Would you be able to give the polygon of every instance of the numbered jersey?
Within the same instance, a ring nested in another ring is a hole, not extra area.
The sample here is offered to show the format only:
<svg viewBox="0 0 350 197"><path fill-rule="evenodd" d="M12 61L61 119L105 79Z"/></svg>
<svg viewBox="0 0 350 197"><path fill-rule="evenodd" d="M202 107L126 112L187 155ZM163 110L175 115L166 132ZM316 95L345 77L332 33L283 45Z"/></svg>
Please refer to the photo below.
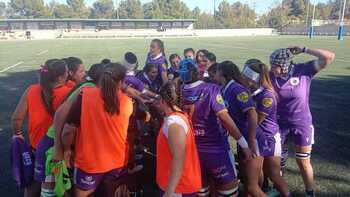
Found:
<svg viewBox="0 0 350 197"><path fill-rule="evenodd" d="M224 103L220 90L220 87L214 84L203 82L205 81L198 81L193 83L185 85L182 90L183 100L183 104L189 109L191 116L193 124L196 143L199 152L225 152L229 149L229 145L227 140L227 134L221 125L217 117L217 113L222 111L227 110Z"/></svg>

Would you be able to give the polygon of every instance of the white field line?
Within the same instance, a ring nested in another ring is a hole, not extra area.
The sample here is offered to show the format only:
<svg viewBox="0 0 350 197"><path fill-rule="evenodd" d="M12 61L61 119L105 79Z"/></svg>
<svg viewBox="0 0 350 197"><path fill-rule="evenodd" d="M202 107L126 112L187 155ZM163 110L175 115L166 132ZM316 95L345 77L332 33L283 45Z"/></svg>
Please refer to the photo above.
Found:
<svg viewBox="0 0 350 197"><path fill-rule="evenodd" d="M38 56L44 54L48 52L48 50L44 50L36 54Z"/></svg>
<svg viewBox="0 0 350 197"><path fill-rule="evenodd" d="M1 70L0 69L0 73L2 73L10 69L15 67L24 63L25 62L21 61L13 65L9 66L8 67Z"/></svg>

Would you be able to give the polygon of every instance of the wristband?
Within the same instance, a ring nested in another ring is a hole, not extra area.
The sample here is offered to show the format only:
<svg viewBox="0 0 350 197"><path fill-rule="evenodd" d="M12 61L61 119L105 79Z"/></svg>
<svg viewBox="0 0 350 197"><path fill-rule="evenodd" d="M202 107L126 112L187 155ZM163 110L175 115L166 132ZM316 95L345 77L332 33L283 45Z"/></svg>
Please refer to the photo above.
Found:
<svg viewBox="0 0 350 197"><path fill-rule="evenodd" d="M244 149L247 148L249 148L248 144L244 137L242 135L238 141L237 141L240 147Z"/></svg>

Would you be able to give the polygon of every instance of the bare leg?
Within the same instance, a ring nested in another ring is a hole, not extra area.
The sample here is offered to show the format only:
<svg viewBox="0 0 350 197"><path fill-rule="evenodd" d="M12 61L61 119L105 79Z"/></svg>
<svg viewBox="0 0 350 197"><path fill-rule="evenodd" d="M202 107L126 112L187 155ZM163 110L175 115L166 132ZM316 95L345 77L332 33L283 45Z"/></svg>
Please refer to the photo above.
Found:
<svg viewBox="0 0 350 197"><path fill-rule="evenodd" d="M312 168L310 157L306 158L298 158L297 156L296 161L297 163L301 174L304 182L305 188L308 191L313 191L315 182L314 184L313 166ZM310 154L312 149L311 146L296 146L296 152L299 153L305 153Z"/></svg>
<svg viewBox="0 0 350 197"><path fill-rule="evenodd" d="M274 187L285 197L287 197L288 196L290 192L289 191L288 186L286 182L283 178L280 173L280 162L281 158L279 157L265 157L264 160L264 170L265 174L269 177L274 184Z"/></svg>

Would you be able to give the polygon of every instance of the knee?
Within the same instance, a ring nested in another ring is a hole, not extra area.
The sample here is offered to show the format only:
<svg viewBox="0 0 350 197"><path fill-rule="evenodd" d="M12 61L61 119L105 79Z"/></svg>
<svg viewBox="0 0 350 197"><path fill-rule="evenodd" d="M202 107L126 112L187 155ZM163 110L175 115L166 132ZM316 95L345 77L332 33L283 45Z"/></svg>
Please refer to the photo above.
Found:
<svg viewBox="0 0 350 197"><path fill-rule="evenodd" d="M254 194L258 192L260 189L258 186L259 185L247 185L246 188L246 192L250 194Z"/></svg>

